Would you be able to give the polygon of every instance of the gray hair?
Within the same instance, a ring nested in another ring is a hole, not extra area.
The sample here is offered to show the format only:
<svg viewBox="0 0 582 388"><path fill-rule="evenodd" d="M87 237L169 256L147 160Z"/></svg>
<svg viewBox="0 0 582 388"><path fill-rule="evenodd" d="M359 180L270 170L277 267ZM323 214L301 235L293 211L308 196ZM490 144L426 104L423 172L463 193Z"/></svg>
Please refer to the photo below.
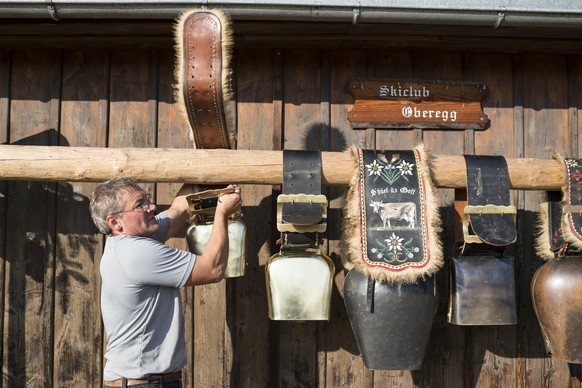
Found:
<svg viewBox="0 0 582 388"><path fill-rule="evenodd" d="M112 233L106 220L107 216L123 210L123 194L128 191L144 191L132 178L116 178L108 181L98 186L91 196L90 203L90 212L94 223L101 233L107 234Z"/></svg>

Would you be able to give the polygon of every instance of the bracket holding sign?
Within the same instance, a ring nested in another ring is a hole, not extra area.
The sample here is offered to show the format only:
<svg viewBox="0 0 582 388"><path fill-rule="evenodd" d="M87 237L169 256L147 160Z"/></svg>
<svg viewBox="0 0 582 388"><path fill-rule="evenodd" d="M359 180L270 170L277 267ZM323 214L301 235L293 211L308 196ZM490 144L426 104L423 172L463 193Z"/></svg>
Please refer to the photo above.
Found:
<svg viewBox="0 0 582 388"><path fill-rule="evenodd" d="M483 83L442 81L356 79L349 82L349 91L355 98L354 106L347 116L353 128L407 128L473 129L482 130L489 125L489 119L482 109L481 102L487 93L487 87Z"/></svg>

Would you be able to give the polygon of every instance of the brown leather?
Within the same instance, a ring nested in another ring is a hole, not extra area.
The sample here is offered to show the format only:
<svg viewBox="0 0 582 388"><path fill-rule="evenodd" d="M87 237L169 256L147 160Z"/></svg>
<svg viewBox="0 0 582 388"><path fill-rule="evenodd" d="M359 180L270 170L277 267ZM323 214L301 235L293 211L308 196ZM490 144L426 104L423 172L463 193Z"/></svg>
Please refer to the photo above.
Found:
<svg viewBox="0 0 582 388"><path fill-rule="evenodd" d="M182 86L185 107L194 134L194 138L197 148L211 149L220 148L232 148L230 144L223 97L223 69L222 24L216 14L210 12L198 11L188 15L184 21L182 35L182 53L183 57Z"/></svg>
<svg viewBox="0 0 582 388"><path fill-rule="evenodd" d="M144 384L155 382L170 382L180 380L182 377L182 372L182 371L165 374L148 376L150 377L143 379L127 379L127 386L130 386ZM109 381L104 381L104 385L111 387L121 387L123 384L121 377L120 379Z"/></svg>

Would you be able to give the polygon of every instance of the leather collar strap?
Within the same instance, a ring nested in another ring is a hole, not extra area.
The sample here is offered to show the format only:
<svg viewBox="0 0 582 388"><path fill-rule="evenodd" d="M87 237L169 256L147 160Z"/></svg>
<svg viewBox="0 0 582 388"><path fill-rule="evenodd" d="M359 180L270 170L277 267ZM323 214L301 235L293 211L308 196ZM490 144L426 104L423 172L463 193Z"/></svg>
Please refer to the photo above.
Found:
<svg viewBox="0 0 582 388"><path fill-rule="evenodd" d="M561 225L562 236L566 242L568 247L562 254L579 256L582 246L582 158L564 158L563 163L565 168L566 180L566 184L563 189L563 194L562 221Z"/></svg>
<svg viewBox="0 0 582 388"><path fill-rule="evenodd" d="M465 245L466 249L469 245L471 250L486 250L497 251L501 250L506 246L516 241L517 233L515 222L516 208L510 205L510 192L508 168L504 156L483 156L465 155L467 178L467 198L468 206L464 208L463 226Z"/></svg>
<svg viewBox="0 0 582 388"><path fill-rule="evenodd" d="M180 43L182 48L182 68L181 85L185 106L190 124L193 130L196 147L200 149L232 148L229 139L229 134L223 94L223 60L224 60L222 31L224 27L219 17L213 12L198 11L185 16Z"/></svg>
<svg viewBox="0 0 582 388"><path fill-rule="evenodd" d="M305 195L308 200L292 201L282 204L281 220L283 225L288 224L295 225L300 231L302 226L315 226L326 222L322 209L326 208L327 202L323 204L321 200L321 151L289 150L283 150L283 194L294 196ZM315 248L319 245L317 232L282 232L282 247ZM315 201L308 201L312 197ZM307 227L306 231L312 229Z"/></svg>

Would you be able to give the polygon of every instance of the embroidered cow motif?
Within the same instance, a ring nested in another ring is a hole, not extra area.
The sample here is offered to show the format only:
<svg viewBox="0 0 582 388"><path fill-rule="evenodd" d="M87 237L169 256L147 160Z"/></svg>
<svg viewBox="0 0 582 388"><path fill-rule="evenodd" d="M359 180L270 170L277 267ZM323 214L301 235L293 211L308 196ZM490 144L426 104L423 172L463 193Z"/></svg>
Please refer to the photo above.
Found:
<svg viewBox="0 0 582 388"><path fill-rule="evenodd" d="M398 221L403 220L408 222L408 226L412 228L416 227L416 204L412 202L396 203L387 203L385 204L381 201L374 201L369 204L373 208L373 212L379 214L384 227L391 227L390 219Z"/></svg>
<svg viewBox="0 0 582 388"><path fill-rule="evenodd" d="M424 147L420 146L408 151L404 150L392 151L366 150L354 148L358 163L358 169L352 180L347 197L347 204L345 234L350 256L349 265L374 280L395 284L413 283L435 273L443 264L442 248L440 244L439 233L441 229L438 206L430 177L429 158Z"/></svg>

